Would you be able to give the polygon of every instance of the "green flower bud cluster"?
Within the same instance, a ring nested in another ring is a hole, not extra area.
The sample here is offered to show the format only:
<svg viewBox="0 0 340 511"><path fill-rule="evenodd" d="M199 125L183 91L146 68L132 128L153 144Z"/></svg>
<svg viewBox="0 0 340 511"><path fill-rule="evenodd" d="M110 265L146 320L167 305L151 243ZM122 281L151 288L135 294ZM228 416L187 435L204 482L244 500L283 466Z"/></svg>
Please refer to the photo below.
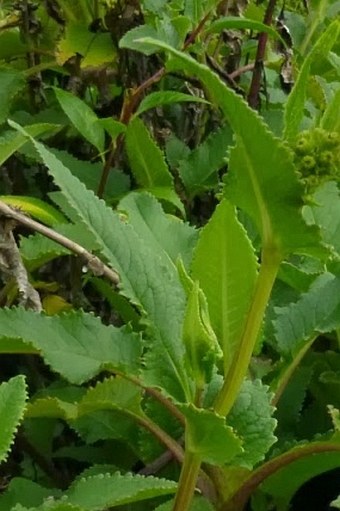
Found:
<svg viewBox="0 0 340 511"><path fill-rule="evenodd" d="M336 132L330 132L320 128L316 128L311 130L301 132L298 136L293 146L294 155L294 159L298 173L306 187L307 191L312 191L323 183L331 180L340 181L340 135Z"/></svg>

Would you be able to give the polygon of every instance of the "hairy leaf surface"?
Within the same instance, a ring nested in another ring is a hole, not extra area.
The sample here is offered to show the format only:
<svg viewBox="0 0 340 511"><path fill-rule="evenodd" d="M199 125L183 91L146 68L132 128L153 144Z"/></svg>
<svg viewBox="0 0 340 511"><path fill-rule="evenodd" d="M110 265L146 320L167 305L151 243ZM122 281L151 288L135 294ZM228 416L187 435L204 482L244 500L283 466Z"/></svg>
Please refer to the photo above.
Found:
<svg viewBox="0 0 340 511"><path fill-rule="evenodd" d="M14 439L14 436L23 417L26 406L27 392L24 376L20 375L10 379L8 382L3 382L0 386L0 421L1 425L0 434L0 462L6 459L12 443Z"/></svg>

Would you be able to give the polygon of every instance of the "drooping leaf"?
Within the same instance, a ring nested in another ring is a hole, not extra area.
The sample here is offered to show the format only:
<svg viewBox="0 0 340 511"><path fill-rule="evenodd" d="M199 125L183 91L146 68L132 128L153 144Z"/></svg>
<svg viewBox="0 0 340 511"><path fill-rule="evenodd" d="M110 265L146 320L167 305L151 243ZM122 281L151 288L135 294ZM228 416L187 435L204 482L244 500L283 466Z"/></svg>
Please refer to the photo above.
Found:
<svg viewBox="0 0 340 511"><path fill-rule="evenodd" d="M26 405L26 401L28 396L24 376L20 375L10 379L8 382L3 382L0 386L0 421L1 425L0 432L0 462L4 461L7 457L9 451L14 439L14 436L23 417Z"/></svg>
<svg viewBox="0 0 340 511"><path fill-rule="evenodd" d="M177 486L177 482L151 477L144 477L139 475L127 474L122 475L118 473L114 474L103 474L76 480L66 493L68 501L72 504L81 506L85 511L100 511L110 507L137 502L156 497L175 493Z"/></svg>
<svg viewBox="0 0 340 511"><path fill-rule="evenodd" d="M197 96L194 96L180 92L176 91L157 91L149 94L142 100L136 112L136 115L140 115L145 112L153 108L165 105L182 102L194 102L208 104L210 103L206 100Z"/></svg>
<svg viewBox="0 0 340 511"><path fill-rule="evenodd" d="M188 194L191 196L205 188L213 186L217 184L218 180L217 172L222 168L225 163L228 148L232 143L232 133L229 126L225 125L224 127L212 133L196 148L187 156L179 162L178 171L181 178L186 188Z"/></svg>
<svg viewBox="0 0 340 511"><path fill-rule="evenodd" d="M235 134L237 144L230 157L230 169L228 173L228 184L226 188L228 195L236 205L248 213L255 223L262 237L263 246L267 246L278 260L288 252L310 252L318 255L325 254L325 249L321 247L317 229L305 225L301 216L302 198L302 187L297 179L290 152L285 145L273 136L261 119L243 100L231 90L207 67L197 62L188 55L180 52L161 42L144 38L143 42L158 45L160 49L168 51L174 57L168 61L168 70L181 69L199 78L208 91L210 99L220 107Z"/></svg>
<svg viewBox="0 0 340 511"><path fill-rule="evenodd" d="M303 116L309 73L310 75L310 67L315 60L326 58L333 46L339 38L340 30L340 24L338 20L334 20L321 35L305 59L300 70L293 88L289 95L288 99L286 103L284 120L285 124L284 131L284 138L291 140L297 135Z"/></svg>
<svg viewBox="0 0 340 511"><path fill-rule="evenodd" d="M231 427L226 425L225 418L209 410L201 409L197 408L193 405L179 405L180 409L186 418L186 448L192 453L200 456L205 462L217 465L222 465L232 461L236 456L242 452L242 441L236 435Z"/></svg>
<svg viewBox="0 0 340 511"><path fill-rule="evenodd" d="M187 267L192 259L192 253L198 237L198 231L187 224L180 221L176 217L165 214L157 200L148 193L130 193L118 204L118 209L124 211L128 216L128 220L142 239L160 255L163 254L170 258L174 265L180 256Z"/></svg>
<svg viewBox="0 0 340 511"><path fill-rule="evenodd" d="M55 93L61 107L74 126L84 138L98 149L99 153L103 153L104 149L105 138L104 129L99 125L97 116L91 108L82 100L73 94L62 89L54 88Z"/></svg>
<svg viewBox="0 0 340 511"><path fill-rule="evenodd" d="M209 222L202 230L194 255L192 266L192 276L199 281L201 287L207 298L212 326L223 351L225 375L227 374L243 329L246 316L252 299L257 273L257 263L254 251L243 227L237 219L235 209L225 198L217 207Z"/></svg>
<svg viewBox="0 0 340 511"><path fill-rule="evenodd" d="M48 364L72 383L80 384L94 376L104 369L112 370L116 369L123 372L135 373L138 369L141 350L139 337L125 328L118 329L111 325L107 326L103 325L99 318L80 312L72 312L58 316L47 316L19 308L17 309L0 309L0 351L4 352L1 339L16 338L40 351L46 362Z"/></svg>
<svg viewBox="0 0 340 511"><path fill-rule="evenodd" d="M266 454L277 439L274 434L277 422L273 417L274 408L271 404L272 395L268 391L268 386L263 385L260 380L251 381L247 379L243 384L236 401L227 419L227 422L242 440L243 452L235 457L232 461L233 465L236 465L251 469L258 463L264 459Z"/></svg>
<svg viewBox="0 0 340 511"><path fill-rule="evenodd" d="M228 17L218 19L218 20L211 23L205 31L207 33L219 33L224 30L228 30L233 29L240 30L244 29L262 33L264 32L267 33L276 39L279 39L285 44L283 39L281 38L279 34L274 28L270 26L255 20L239 17L228 16Z"/></svg>

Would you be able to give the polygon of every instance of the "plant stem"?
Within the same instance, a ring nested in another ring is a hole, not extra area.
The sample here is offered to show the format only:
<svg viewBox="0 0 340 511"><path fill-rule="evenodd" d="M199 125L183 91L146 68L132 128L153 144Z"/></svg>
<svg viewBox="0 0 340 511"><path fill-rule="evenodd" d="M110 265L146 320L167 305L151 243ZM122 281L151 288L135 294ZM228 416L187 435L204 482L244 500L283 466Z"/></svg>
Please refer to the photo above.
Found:
<svg viewBox="0 0 340 511"><path fill-rule="evenodd" d="M174 505L172 511L188 511L194 492L200 469L201 459L199 455L192 453L187 449L185 450L184 461L182 467L178 488L175 499Z"/></svg>
<svg viewBox="0 0 340 511"><path fill-rule="evenodd" d="M215 411L221 415L226 416L232 407L237 396L241 385L247 372L250 361L260 330L267 305L276 276L279 267L280 261L271 250L263 250L262 262L259 274L257 280L254 295L240 343L237 351L234 357L231 367L220 392L217 397L215 404Z"/></svg>

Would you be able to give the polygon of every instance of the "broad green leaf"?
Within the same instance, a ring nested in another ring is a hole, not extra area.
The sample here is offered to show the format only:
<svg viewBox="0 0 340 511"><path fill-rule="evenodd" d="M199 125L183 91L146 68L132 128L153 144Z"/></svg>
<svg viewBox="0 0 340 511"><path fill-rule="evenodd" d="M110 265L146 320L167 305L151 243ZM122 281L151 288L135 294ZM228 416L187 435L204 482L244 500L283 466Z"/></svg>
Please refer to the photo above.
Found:
<svg viewBox="0 0 340 511"><path fill-rule="evenodd" d="M98 119L98 123L103 127L110 136L112 140L115 140L121 133L125 133L126 129L126 125L120 122L115 120L111 117L107 117L109 118L104 118Z"/></svg>
<svg viewBox="0 0 340 511"><path fill-rule="evenodd" d="M20 504L17 505L9 511L86 511L84 508L77 505L75 505L62 501L56 501L53 499L49 498L42 504L38 507L30 508L24 507Z"/></svg>
<svg viewBox="0 0 340 511"><path fill-rule="evenodd" d="M67 60L77 55L82 57L80 64L82 68L93 66L97 67L109 64L116 60L117 53L111 37L109 33L98 32L94 33L87 28L89 26L76 20L74 22L66 24L63 36L60 40L56 49L56 59L58 64L63 66ZM84 2L81 2L81 10L84 10ZM92 21L92 14L90 22Z"/></svg>
<svg viewBox="0 0 340 511"><path fill-rule="evenodd" d="M115 370L134 374L138 369L141 350L139 337L127 328L118 329L111 325L106 326L101 323L100 319L84 312L72 312L58 316L47 316L19 308L17 309L0 309L0 351L4 352L1 346L2 338L18 338L29 345L40 351L46 362L53 370L58 372L72 383L80 384L95 376L102 370Z"/></svg>
<svg viewBox="0 0 340 511"><path fill-rule="evenodd" d="M225 198L217 207L208 224L202 229L198 243L195 250L192 266L192 278L198 280L208 302L211 323L224 354L224 369L226 375L231 365L242 331L249 307L252 299L257 273L257 261L252 247L245 230L238 220L235 209Z"/></svg>
<svg viewBox="0 0 340 511"><path fill-rule="evenodd" d="M177 486L177 482L151 477L144 477L139 475L127 474L122 475L117 473L115 474L104 474L80 479L75 481L66 493L68 501L72 504L81 506L85 511L100 511L115 506L133 503L156 497L175 493Z"/></svg>
<svg viewBox="0 0 340 511"><path fill-rule="evenodd" d="M250 215L261 234L263 245L277 259L283 258L285 254L292 252L310 252L319 255L327 253L320 245L317 229L305 225L301 216L302 198L302 187L297 178L289 149L271 133L258 115L236 94L231 90L207 67L198 63L188 55L180 52L161 42L143 38L144 43L150 42L171 53L174 57L168 61L168 70L181 69L199 78L209 93L209 99L220 107L236 136L237 145L231 155L227 190L234 203Z"/></svg>
<svg viewBox="0 0 340 511"><path fill-rule="evenodd" d="M153 108L165 105L181 102L195 102L200 103L209 104L209 102L202 98L195 96L176 91L158 91L149 94L142 100L136 112L136 115L140 115L145 112Z"/></svg>
<svg viewBox="0 0 340 511"><path fill-rule="evenodd" d="M285 44L284 40L280 36L278 32L270 26L255 20L239 17L228 16L228 17L218 19L218 20L211 23L205 31L206 34L215 33L219 33L224 30L228 30L233 29L240 30L244 29L263 33L263 32L267 33L276 39L279 39Z"/></svg>
<svg viewBox="0 0 340 511"><path fill-rule="evenodd" d="M188 194L191 196L205 188L216 186L218 182L218 171L225 165L228 148L232 145L232 133L230 127L227 125L212 133L206 138L204 142L197 147L187 156L183 159L179 161L178 172L186 188Z"/></svg>
<svg viewBox="0 0 340 511"><path fill-rule="evenodd" d="M13 442L15 434L23 417L26 406L26 401L28 396L24 376L20 375L10 379L8 382L3 382L0 386L0 421L1 425L0 434L0 462L6 460L9 451Z"/></svg>
<svg viewBox="0 0 340 511"><path fill-rule="evenodd" d="M8 131L0 137L0 166L13 154L18 150L25 144L27 143L27 137L21 133L13 131ZM60 126L52 124L35 124L24 127L27 133L35 138L47 132L52 131Z"/></svg>
<svg viewBox="0 0 340 511"><path fill-rule="evenodd" d="M153 46L149 44L143 45L135 40L146 37L151 37L157 39L158 34L156 29L149 25L140 25L130 30L120 39L119 44L119 48L125 48L136 51L144 53L146 55L151 55L157 51L157 46L153 47Z"/></svg>
<svg viewBox="0 0 340 511"><path fill-rule="evenodd" d="M185 304L185 298L176 269L172 263L166 264L139 236L134 229L102 201L76 179L66 167L46 148L35 140L31 139L56 183L62 189L62 196L73 221L80 221L84 228L93 234L103 256L118 273L120 277L120 291L141 309L141 313L148 314L149 330L152 341L146 354L146 369L144 376L150 385L160 385L180 401L187 399L191 396L190 382L182 364L184 349L181 339L181 326L183 319ZM21 127L14 125L20 131Z"/></svg>
<svg viewBox="0 0 340 511"><path fill-rule="evenodd" d="M0 509L3 511L11 511L17 503L25 506L34 507L39 506L46 498L60 494L60 491L49 488L45 488L34 482L28 479L25 479L21 477L14 477L9 483L8 487L0 497Z"/></svg>
<svg viewBox="0 0 340 511"><path fill-rule="evenodd" d="M285 115L284 120L285 124L284 131L284 138L292 141L297 134L303 117L308 80L311 66L314 61L326 58L331 49L338 39L340 34L340 24L339 20L334 20L321 35L305 59L300 70L293 88L289 95L285 109Z"/></svg>
<svg viewBox="0 0 340 511"><path fill-rule="evenodd" d="M225 418L209 410L201 409L197 408L193 405L178 405L179 408L186 418L186 447L190 452L199 456L204 461L216 465L222 465L232 461L236 456L242 452L242 442L236 435L231 427L226 425Z"/></svg>
<svg viewBox="0 0 340 511"><path fill-rule="evenodd" d="M340 87L334 94L333 98L331 100L328 104L325 110L321 119L320 126L324 129L332 132L333 131L340 133L340 107L339 109L340 101Z"/></svg>
<svg viewBox="0 0 340 511"><path fill-rule="evenodd" d="M128 221L144 241L158 254L163 257L170 258L175 265L180 256L186 267L189 266L198 236L198 231L188 224L182 222L176 217L165 214L161 206L153 196L144 192L139 193L130 193L119 203L118 209L126 213L128 217Z"/></svg>
<svg viewBox="0 0 340 511"><path fill-rule="evenodd" d="M35 418L39 417L52 418L58 418L62 419L66 421L77 418L77 408L76 404L66 402L59 399L55 397L47 397L45 398L39 398L28 404L27 409L25 414L25 418Z"/></svg>
<svg viewBox="0 0 340 511"><path fill-rule="evenodd" d="M135 118L129 123L126 134L126 148L132 171L139 185L145 188L160 187L173 187L173 178L168 169L162 152L156 143L152 138L148 130L142 120Z"/></svg>
<svg viewBox="0 0 340 511"><path fill-rule="evenodd" d="M47 203L39 199L32 197L8 195L4 196L0 196L0 200L8 205L15 207L20 209L34 218L39 220L49 226L53 226L60 223L66 223L67 221L65 217L55 208Z"/></svg>
<svg viewBox="0 0 340 511"><path fill-rule="evenodd" d="M275 309L277 318L273 321L276 333L276 340L281 353L286 356L294 357L301 348L312 338L318 333L323 333L332 331L340 326L340 278L330 273L326 272L315 279L307 293L302 294L300 300L285 307Z"/></svg>
<svg viewBox="0 0 340 511"><path fill-rule="evenodd" d="M262 384L260 380L251 381L247 379L243 384L236 401L227 419L227 422L242 440L243 452L235 457L232 461L233 465L236 465L251 469L258 463L264 459L266 454L270 448L277 440L274 434L277 422L273 417L274 408L271 404L272 394L268 392L269 388Z"/></svg>
<svg viewBox="0 0 340 511"><path fill-rule="evenodd" d="M0 113L0 125L6 121L10 108L13 99L18 92L25 87L25 83L24 76L22 72L16 70L14 66L12 67L0 67L0 88L1 92Z"/></svg>
<svg viewBox="0 0 340 511"><path fill-rule="evenodd" d="M98 149L99 153L104 152L105 136L104 129L99 125L97 116L91 108L82 100L73 94L62 89L54 88L55 93L61 107L74 126L84 138Z"/></svg>

